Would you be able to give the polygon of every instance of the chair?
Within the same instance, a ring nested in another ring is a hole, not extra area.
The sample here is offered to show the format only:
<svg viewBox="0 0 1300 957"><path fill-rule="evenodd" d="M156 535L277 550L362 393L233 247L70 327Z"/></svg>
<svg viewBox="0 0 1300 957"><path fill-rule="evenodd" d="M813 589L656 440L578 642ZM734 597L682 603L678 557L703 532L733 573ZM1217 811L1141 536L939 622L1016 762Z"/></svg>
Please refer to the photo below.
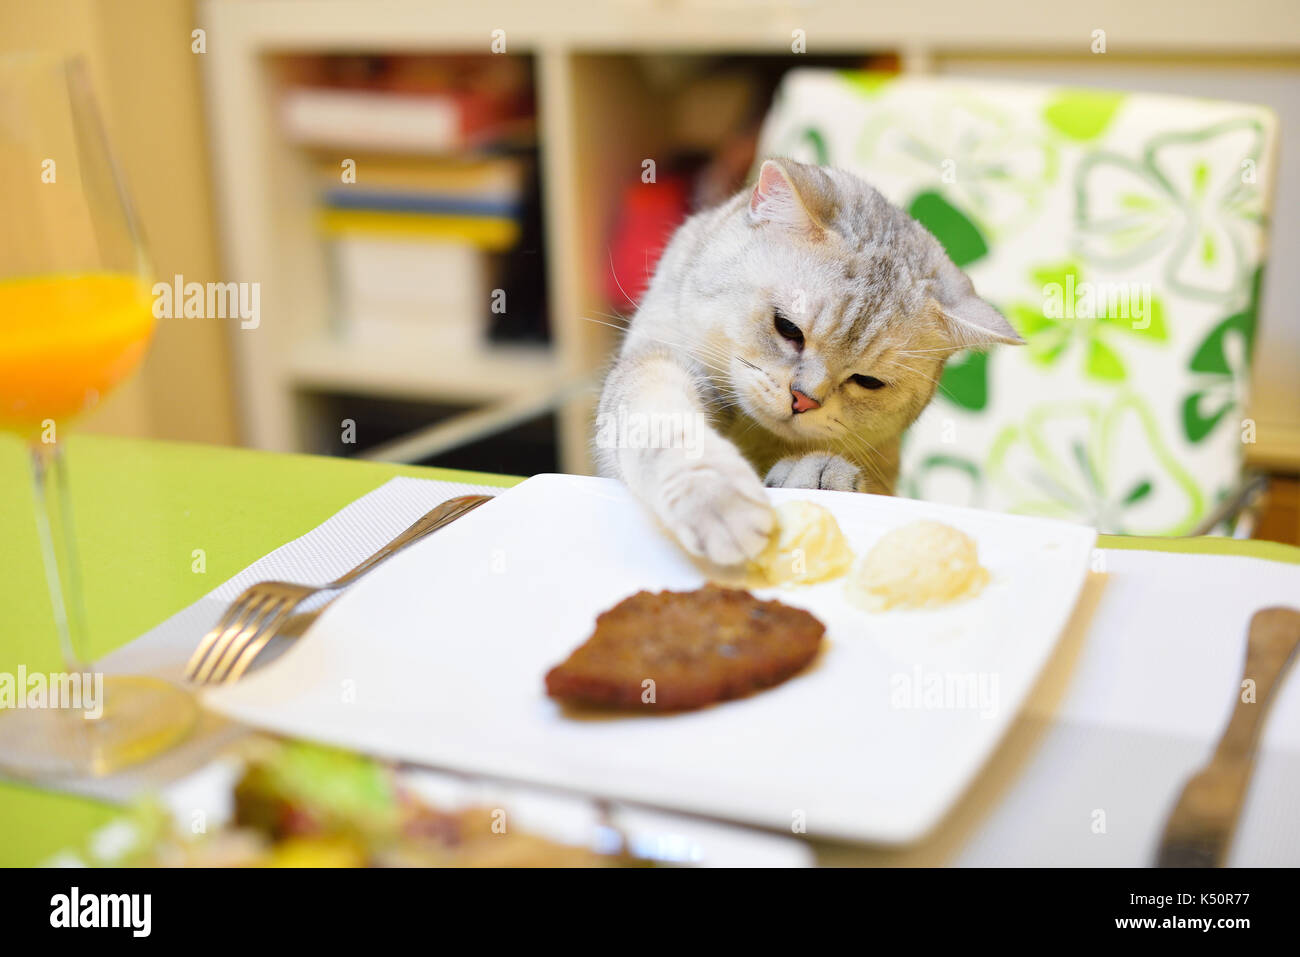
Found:
<svg viewBox="0 0 1300 957"><path fill-rule="evenodd" d="M1265 107L1167 96L815 69L788 73L761 130L757 160L776 154L855 171L928 227L986 297L1016 326L1028 345L959 355L949 362L936 397L905 440L898 492L909 496L1090 523L1105 533L1182 536L1222 517L1242 486L1244 446L1255 437L1244 412L1266 246L1268 205L1277 139L1276 118Z"/></svg>

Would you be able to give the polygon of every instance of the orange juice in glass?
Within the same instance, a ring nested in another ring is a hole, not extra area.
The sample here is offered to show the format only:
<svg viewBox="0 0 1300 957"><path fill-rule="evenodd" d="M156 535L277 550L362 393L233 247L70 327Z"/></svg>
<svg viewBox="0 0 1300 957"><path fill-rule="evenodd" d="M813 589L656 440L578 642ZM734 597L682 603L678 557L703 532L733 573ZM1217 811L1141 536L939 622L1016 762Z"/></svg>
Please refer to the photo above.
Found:
<svg viewBox="0 0 1300 957"><path fill-rule="evenodd" d="M63 447L67 428L139 366L154 329L149 271L138 229L121 178L112 160L81 62L36 54L0 55L0 224L0 416L0 431L14 434L28 446L33 482L38 547L29 560L43 564L64 671L43 674L40 662L16 661L19 668L48 679L39 697L21 687L18 700L0 705L0 769L33 779L105 774L154 755L184 737L194 725L198 710L190 693L160 678L102 674L90 664Z"/></svg>
<svg viewBox="0 0 1300 957"><path fill-rule="evenodd" d="M139 365L154 328L149 284L136 274L106 272L25 277L0 280L0 427L28 439L42 431L44 423L66 423L90 408Z"/></svg>

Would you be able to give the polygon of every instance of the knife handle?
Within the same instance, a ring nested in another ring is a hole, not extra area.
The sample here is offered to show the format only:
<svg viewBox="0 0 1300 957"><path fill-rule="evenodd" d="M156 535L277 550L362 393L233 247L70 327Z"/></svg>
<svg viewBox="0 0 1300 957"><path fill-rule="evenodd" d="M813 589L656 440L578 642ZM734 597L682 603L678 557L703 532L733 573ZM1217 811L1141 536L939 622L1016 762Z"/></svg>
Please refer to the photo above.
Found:
<svg viewBox="0 0 1300 957"><path fill-rule="evenodd" d="M1167 822L1157 860L1158 866L1222 866L1252 774L1254 757L1271 693L1300 645L1300 611L1279 607L1262 609L1251 618L1246 657L1235 708L1209 762L1188 780ZM1244 694L1248 682L1253 682L1250 695Z"/></svg>
<svg viewBox="0 0 1300 957"><path fill-rule="evenodd" d="M1212 761L1248 759L1253 755L1262 726L1266 708L1272 698L1272 692L1300 644L1300 611L1286 608L1275 607L1261 610L1252 617L1244 667L1236 706L1219 742ZM1244 693L1247 682L1253 682L1252 694L1249 701Z"/></svg>

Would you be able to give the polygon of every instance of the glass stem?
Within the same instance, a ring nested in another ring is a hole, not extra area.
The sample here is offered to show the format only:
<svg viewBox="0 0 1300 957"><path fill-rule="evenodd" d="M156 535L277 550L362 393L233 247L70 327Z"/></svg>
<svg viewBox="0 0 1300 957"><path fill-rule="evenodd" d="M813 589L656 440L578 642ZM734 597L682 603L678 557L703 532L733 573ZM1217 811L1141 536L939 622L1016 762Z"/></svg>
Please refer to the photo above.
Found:
<svg viewBox="0 0 1300 957"><path fill-rule="evenodd" d="M81 671L89 659L85 652L85 616L83 607L66 465L61 444L56 442L46 443L38 441L31 446L31 463L35 496L37 529L58 638L65 666L70 671Z"/></svg>

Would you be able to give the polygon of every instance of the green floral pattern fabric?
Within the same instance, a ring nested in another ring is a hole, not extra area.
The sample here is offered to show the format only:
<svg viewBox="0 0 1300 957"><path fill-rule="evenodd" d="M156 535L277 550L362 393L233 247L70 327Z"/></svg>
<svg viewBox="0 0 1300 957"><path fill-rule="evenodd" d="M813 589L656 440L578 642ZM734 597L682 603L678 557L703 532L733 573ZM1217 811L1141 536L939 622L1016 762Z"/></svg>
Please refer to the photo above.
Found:
<svg viewBox="0 0 1300 957"><path fill-rule="evenodd" d="M799 70L787 75L761 133L759 156L780 155L845 168L861 175L929 228L985 296L1006 315L1028 344L957 356L948 363L935 400L910 431L904 446L900 494L1091 523L1104 532L1171 535L1189 532L1240 475L1244 410L1266 248L1266 198L1277 137L1276 118L1264 107L1154 95L825 70Z"/></svg>
<svg viewBox="0 0 1300 957"><path fill-rule="evenodd" d="M1168 338L1163 305L1159 299L1152 297L1140 304L1143 316L1130 316L1127 302L1093 301L1082 311L1078 307L1080 297L1073 294L1078 289L1091 289L1080 266L1072 261L1031 270L1032 286L1044 291L1039 302L1018 302L1007 306L1009 318L1025 340L1030 357L1044 366L1053 366L1076 347L1083 353L1082 375L1100 382L1123 382L1129 377L1129 370L1122 356L1125 336L1132 336L1163 344Z"/></svg>

